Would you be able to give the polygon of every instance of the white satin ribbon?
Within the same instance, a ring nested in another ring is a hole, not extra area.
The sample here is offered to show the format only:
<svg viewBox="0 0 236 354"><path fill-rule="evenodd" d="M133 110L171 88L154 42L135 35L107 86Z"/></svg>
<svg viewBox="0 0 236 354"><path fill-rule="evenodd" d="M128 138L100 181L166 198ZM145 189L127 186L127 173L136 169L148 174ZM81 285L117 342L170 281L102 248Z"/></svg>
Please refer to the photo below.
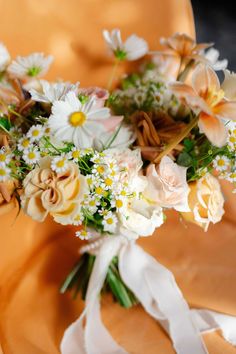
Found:
<svg viewBox="0 0 236 354"><path fill-rule="evenodd" d="M200 334L200 332L208 332L217 329L221 329L224 338L236 346L236 317L216 313L212 311L204 310L190 310L179 289L171 272L160 264L140 247L133 242L126 242L123 237L110 237L103 242L97 254L90 280L86 298L86 304L85 309L79 319L69 326L65 332L61 344L61 354L129 354L115 342L101 321L99 295L104 283L111 259L117 255L119 259L119 270L122 278L125 283L134 293L148 313L159 322L168 333L178 354L204 354L208 353ZM83 320L86 320L85 326L83 328Z"/></svg>

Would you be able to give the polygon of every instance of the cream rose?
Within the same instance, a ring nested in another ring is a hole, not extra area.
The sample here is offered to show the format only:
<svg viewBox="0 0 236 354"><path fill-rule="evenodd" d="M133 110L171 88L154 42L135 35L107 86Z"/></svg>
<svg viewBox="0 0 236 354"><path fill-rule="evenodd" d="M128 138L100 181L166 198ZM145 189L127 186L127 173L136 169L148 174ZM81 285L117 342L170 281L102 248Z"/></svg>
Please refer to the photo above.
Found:
<svg viewBox="0 0 236 354"><path fill-rule="evenodd" d="M153 163L148 167L146 177L147 175L148 185L144 192L144 196L149 200L163 207L168 208L173 208L178 211L189 211L188 201L188 197L189 189L186 178L186 168L178 165L172 161L169 157L165 156L157 167Z"/></svg>
<svg viewBox="0 0 236 354"><path fill-rule="evenodd" d="M71 224L78 213L80 208L81 202L85 193L87 192L87 183L85 177L80 174L78 166L72 162L68 163L68 169L63 173L57 173L52 170L50 166L51 161L47 158L41 160L40 167L33 170L28 174L23 183L23 192L21 198L23 211L35 220L40 221L44 221L48 214L52 215L54 217L55 221L64 225Z"/></svg>
<svg viewBox="0 0 236 354"><path fill-rule="evenodd" d="M222 194L220 185L218 179L210 174L206 174L206 175L197 181L190 183L189 204L191 212L186 213L182 213L183 217L188 221L195 223L204 228L206 232L211 221L214 224L220 221L224 213L224 198Z"/></svg>

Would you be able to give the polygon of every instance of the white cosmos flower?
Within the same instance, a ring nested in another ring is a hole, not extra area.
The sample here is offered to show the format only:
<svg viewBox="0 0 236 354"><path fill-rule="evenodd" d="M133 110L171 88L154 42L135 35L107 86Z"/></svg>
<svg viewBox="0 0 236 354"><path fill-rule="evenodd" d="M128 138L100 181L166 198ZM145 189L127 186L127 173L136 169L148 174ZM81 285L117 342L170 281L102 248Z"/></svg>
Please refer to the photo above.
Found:
<svg viewBox="0 0 236 354"><path fill-rule="evenodd" d="M118 29L113 29L110 33L107 29L103 31L103 36L109 48L119 60L123 60L126 59L130 61L139 59L140 58L147 54L148 50L148 46L147 42L143 39L134 34L128 37L125 42L122 42L120 30Z"/></svg>
<svg viewBox="0 0 236 354"><path fill-rule="evenodd" d="M53 60L53 59L52 55L46 56L42 53L34 53L27 56L25 57L19 56L10 64L7 70L12 77L16 77L25 80L30 80L41 77L48 71L49 67Z"/></svg>
<svg viewBox="0 0 236 354"><path fill-rule="evenodd" d="M65 97L68 92L73 91L77 94L79 83L74 84L66 83L68 82L49 83L48 81L44 80L40 80L41 90L32 89L29 91L33 100L37 102L52 103L55 101L60 100L64 100Z"/></svg>
<svg viewBox="0 0 236 354"><path fill-rule="evenodd" d="M92 147L94 142L95 137L98 137L106 131L104 121L110 117L110 110L107 108L93 108L96 104L96 98L94 97L89 98L83 105L73 92L69 92L63 101L54 101L52 108L52 113L48 121L49 127L51 128L51 132L58 140L63 141L73 142L76 147L81 148L85 148Z"/></svg>
<svg viewBox="0 0 236 354"><path fill-rule="evenodd" d="M228 60L226 59L219 60L219 58L220 54L218 50L214 48L209 48L204 54L205 58L209 61L209 63L215 71L225 70L227 68L228 64Z"/></svg>
<svg viewBox="0 0 236 354"><path fill-rule="evenodd" d="M0 43L0 72L4 71L9 63L10 61L10 55L7 49L3 43Z"/></svg>

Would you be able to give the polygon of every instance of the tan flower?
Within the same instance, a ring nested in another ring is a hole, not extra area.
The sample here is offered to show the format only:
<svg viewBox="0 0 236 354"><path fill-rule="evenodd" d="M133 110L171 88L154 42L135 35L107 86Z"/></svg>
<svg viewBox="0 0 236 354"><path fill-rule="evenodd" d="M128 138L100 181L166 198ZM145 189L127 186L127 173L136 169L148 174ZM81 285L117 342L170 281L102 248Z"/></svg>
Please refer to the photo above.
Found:
<svg viewBox="0 0 236 354"><path fill-rule="evenodd" d="M190 189L189 198L188 200L191 211L192 212L182 213L183 217L188 221L192 222L204 228L205 231L207 231L208 227L211 222L215 224L221 220L224 213L223 204L224 206L224 197L223 197L218 179L210 174L206 174L206 175L197 181L190 183L189 185Z"/></svg>
<svg viewBox="0 0 236 354"><path fill-rule="evenodd" d="M23 193L21 197L23 211L35 220L39 221L43 221L47 216L49 214L53 216L55 221L64 225L72 223L75 216L78 214L83 196L87 191L87 183L85 177L80 174L78 166L72 162L68 163L68 169L62 173L57 173L52 170L50 166L51 162L49 158L44 158L41 162L40 167L33 170L28 174L23 183Z"/></svg>
<svg viewBox="0 0 236 354"><path fill-rule="evenodd" d="M227 134L227 130L222 119L223 118L231 120L236 120L236 101L229 101L225 99L225 94L220 85L219 79L213 69L208 66L198 65L194 71L192 77L192 86L179 82L173 83L169 85L170 88L177 97L181 99L191 107L200 111L199 119L198 123L200 132L204 133L212 144L218 147L222 147L226 144Z"/></svg>
<svg viewBox="0 0 236 354"><path fill-rule="evenodd" d="M15 182L12 180L8 180L10 181L2 182L0 184L0 215L2 215L9 212L16 207L17 203L14 193L14 191L16 187Z"/></svg>
<svg viewBox="0 0 236 354"><path fill-rule="evenodd" d="M157 166L153 164L149 165L146 175L148 181L148 185L146 189L143 194L149 200L163 207L169 208L173 208L178 211L189 211L188 201L188 197L189 189L186 178L186 172L187 168L180 166L175 163L167 156L162 158L162 159L159 165Z"/></svg>

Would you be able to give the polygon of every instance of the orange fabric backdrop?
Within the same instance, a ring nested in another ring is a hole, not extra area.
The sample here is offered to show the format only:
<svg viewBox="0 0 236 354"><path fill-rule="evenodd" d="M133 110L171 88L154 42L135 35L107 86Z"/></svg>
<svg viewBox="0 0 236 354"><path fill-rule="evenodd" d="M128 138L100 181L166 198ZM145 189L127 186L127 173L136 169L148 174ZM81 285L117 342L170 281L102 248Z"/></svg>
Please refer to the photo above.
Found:
<svg viewBox="0 0 236 354"><path fill-rule="evenodd" d="M104 53L105 47L100 33L103 28L120 27L125 35L135 32L148 40L152 49L158 48L158 37L171 35L174 31L180 31L195 35L190 3L186 0L59 0L0 0L1 15L0 32L0 40L6 44L13 56L18 54L25 55L33 51L43 51L55 55L55 62L47 78L51 79L59 77L74 81L80 80L83 85L96 84L106 84L111 67L110 61ZM50 218L43 224L34 222L22 214L15 220L15 211L0 217L0 348L4 354L59 354L59 345L64 329L78 317L83 307L83 302L72 300L69 294L59 295L58 287L78 257L77 249L82 244L74 235L74 228L57 225ZM211 227L207 235L197 227L180 223L176 214L169 213L168 222L151 237L139 241L144 248L175 273L176 279L186 298L192 306L205 307L236 315L236 259L235 255L236 237L234 218L236 208L227 185L225 192L228 197L227 212L223 223ZM121 308L107 297L103 301L103 317L105 323L118 342L131 353L139 354L148 353L170 354L174 353L169 339L155 321L148 316L140 306L127 310ZM206 342L211 354L235 354L236 350L222 339L218 333L205 335Z"/></svg>

